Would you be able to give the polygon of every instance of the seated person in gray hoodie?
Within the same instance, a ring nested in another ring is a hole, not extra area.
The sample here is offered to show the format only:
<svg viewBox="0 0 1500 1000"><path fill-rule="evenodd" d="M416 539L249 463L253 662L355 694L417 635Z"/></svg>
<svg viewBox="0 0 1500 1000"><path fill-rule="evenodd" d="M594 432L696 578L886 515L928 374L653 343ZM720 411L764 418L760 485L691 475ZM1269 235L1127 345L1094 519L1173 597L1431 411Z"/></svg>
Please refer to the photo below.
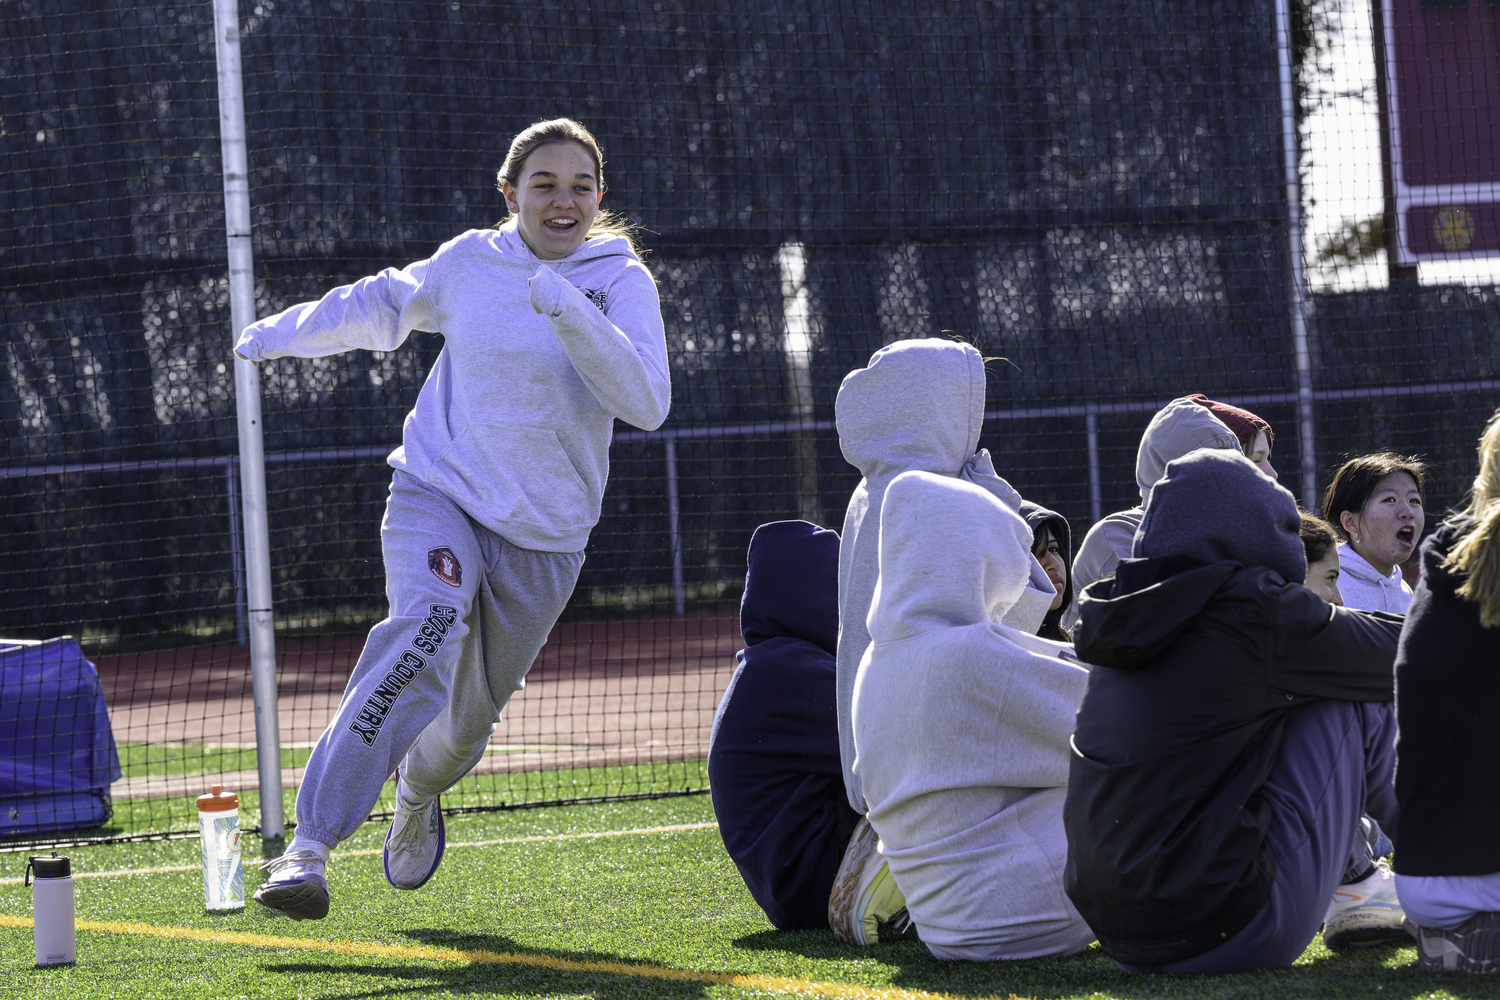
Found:
<svg viewBox="0 0 1500 1000"><path fill-rule="evenodd" d="M829 895L847 844L860 816L847 804L837 739L834 654L838 624L836 599L839 541L837 533L797 519L760 525L752 536L739 622L746 645L714 719L708 761L712 800L724 844L754 898L777 930L827 927Z"/></svg>
<svg viewBox="0 0 1500 1000"><path fill-rule="evenodd" d="M1299 511L1292 496L1237 452L1203 449L1172 462L1154 487L1129 560L1081 595L1077 655L1094 665L1076 722L1064 817L1068 841L1067 893L1097 934L1104 952L1129 971L1224 973L1287 966L1300 956L1324 919L1336 885L1364 881L1377 873L1360 815L1366 809L1388 830L1395 819L1393 721L1389 710L1400 617L1330 606L1304 585L1306 566Z"/></svg>
<svg viewBox="0 0 1500 1000"><path fill-rule="evenodd" d="M1073 721L1089 675L1069 646L998 622L1025 590L1030 572L1033 531L1021 517L981 487L956 479L913 470L894 479L886 493L880 524L879 580L867 624L873 641L861 660L854 692L855 765L869 805L868 818L923 943L938 959L1018 959L1080 952L1095 938L1063 889L1067 850L1062 821Z"/></svg>
<svg viewBox="0 0 1500 1000"><path fill-rule="evenodd" d="M910 469L963 480L983 488L1013 511L1019 509L1022 497L995 471L987 450L977 450L985 406L986 375L983 358L974 347L949 340L921 339L897 342L874 353L868 365L845 376L836 399L835 413L842 454L864 476L851 496L843 526L838 579L839 629L837 648L838 737L850 807L863 814L867 807L860 777L854 772L853 689L859 662L870 642L867 620L878 576L879 527L886 488L896 477ZM830 901L829 922L840 942L856 944L872 943L877 923L902 906L879 855L876 838L863 823L852 836ZM1035 634L1057 595L1040 563L1028 554L1029 564L1022 591L1004 612L1006 624Z"/></svg>
<svg viewBox="0 0 1500 1000"><path fill-rule="evenodd" d="M1090 585L1112 574L1120 560L1129 558L1136 531L1141 523L1154 485L1162 476L1168 463L1198 448L1242 450L1236 433L1196 398L1182 397L1172 401L1153 416L1141 438L1136 465L1137 485L1142 499L1139 506L1105 516L1091 527L1077 551L1073 564L1073 580L1076 594L1080 594ZM1063 624L1070 632L1077 633L1078 611L1076 603L1064 615Z"/></svg>

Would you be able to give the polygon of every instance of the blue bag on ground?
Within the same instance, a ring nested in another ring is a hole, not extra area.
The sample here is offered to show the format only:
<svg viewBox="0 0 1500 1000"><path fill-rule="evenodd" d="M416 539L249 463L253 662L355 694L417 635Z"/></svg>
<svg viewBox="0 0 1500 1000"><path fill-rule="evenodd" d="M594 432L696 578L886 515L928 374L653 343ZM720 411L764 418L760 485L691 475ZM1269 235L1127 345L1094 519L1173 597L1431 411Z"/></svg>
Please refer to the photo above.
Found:
<svg viewBox="0 0 1500 1000"><path fill-rule="evenodd" d="M98 672L71 636L39 642L0 641L0 836L30 835L99 826L112 816L110 786L122 773Z"/></svg>

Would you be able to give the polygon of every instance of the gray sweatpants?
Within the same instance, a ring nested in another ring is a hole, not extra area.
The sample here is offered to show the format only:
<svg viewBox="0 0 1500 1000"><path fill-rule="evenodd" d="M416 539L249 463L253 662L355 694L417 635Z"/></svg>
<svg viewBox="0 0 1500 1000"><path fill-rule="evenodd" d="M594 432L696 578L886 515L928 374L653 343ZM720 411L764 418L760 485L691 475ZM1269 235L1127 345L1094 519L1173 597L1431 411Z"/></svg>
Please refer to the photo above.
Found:
<svg viewBox="0 0 1500 1000"><path fill-rule="evenodd" d="M443 493L400 470L394 474L381 533L390 616L372 629L334 718L313 749L297 799L297 835L333 847L363 823L398 764L407 789L424 798L444 791L461 779L482 757L502 708L523 680L574 589L584 553L548 553L520 548L475 523Z"/></svg>

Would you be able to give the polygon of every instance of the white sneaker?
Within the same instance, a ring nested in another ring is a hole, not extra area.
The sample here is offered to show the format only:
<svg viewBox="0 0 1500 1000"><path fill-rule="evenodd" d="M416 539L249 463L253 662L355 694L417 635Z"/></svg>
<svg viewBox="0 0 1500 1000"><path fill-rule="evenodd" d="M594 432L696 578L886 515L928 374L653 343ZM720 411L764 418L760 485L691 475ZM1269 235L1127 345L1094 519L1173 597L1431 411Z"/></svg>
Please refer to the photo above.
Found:
<svg viewBox="0 0 1500 1000"><path fill-rule="evenodd" d="M1405 926L1406 916L1397 896L1394 873L1386 861L1375 861L1375 871L1362 882L1337 886L1322 932L1324 943L1331 949L1372 946L1387 943L1412 944L1412 936Z"/></svg>
<svg viewBox="0 0 1500 1000"><path fill-rule="evenodd" d="M911 924L903 895L890 874L888 865L878 852L879 838L866 819L862 817L853 831L834 882L829 901L828 920L837 940L844 944L869 945L879 942L879 925L885 924L896 934L903 933Z"/></svg>
<svg viewBox="0 0 1500 1000"><path fill-rule="evenodd" d="M396 811L385 841L383 854L384 870L388 882L397 889L413 890L425 884L437 870L445 849L445 827L438 796L414 808L408 808L398 793Z"/></svg>
<svg viewBox="0 0 1500 1000"><path fill-rule="evenodd" d="M324 918L329 910L329 896L325 874L326 858L313 850L297 849L261 863L272 875L253 895L254 900L295 920L315 920Z"/></svg>

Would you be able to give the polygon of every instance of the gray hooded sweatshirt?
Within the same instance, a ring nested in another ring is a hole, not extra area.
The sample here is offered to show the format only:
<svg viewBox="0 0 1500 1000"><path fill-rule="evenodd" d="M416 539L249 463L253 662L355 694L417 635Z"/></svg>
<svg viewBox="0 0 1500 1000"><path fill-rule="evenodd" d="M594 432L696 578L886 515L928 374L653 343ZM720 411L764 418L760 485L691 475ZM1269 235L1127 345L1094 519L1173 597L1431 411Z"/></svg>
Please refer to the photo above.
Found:
<svg viewBox="0 0 1500 1000"><path fill-rule="evenodd" d="M414 330L440 331L445 343L403 427L403 444L390 454L388 463L443 491L475 521L521 548L551 552L579 552L599 517L614 417L649 431L667 418L670 391L663 325L655 283L623 237L589 238L569 257L543 262L525 245L512 221L498 230L471 230L443 245L433 256L402 269L390 268L248 326L235 346L238 354L252 361L290 356L321 357L359 348L391 352Z"/></svg>
<svg viewBox="0 0 1500 1000"><path fill-rule="evenodd" d="M868 817L924 944L939 959L1017 959L1079 952L1095 937L1065 894L1066 842L1063 817L1073 724L1089 675L1070 647L995 622L1028 586L1032 531L1022 518L974 484L921 472L907 472L889 485L881 518L880 579L868 620L872 642L860 665L854 693L856 764L869 805Z"/></svg>
<svg viewBox="0 0 1500 1000"><path fill-rule="evenodd" d="M1173 400L1154 415L1142 436L1138 451L1136 473L1141 499L1141 506L1108 515L1091 527L1074 557L1074 594L1081 594L1087 586L1114 573L1119 561L1130 557L1134 537L1143 519L1153 486L1162 478L1168 464L1200 448L1242 450L1236 435L1208 409L1187 398ZM1077 631L1079 617L1076 603L1064 614L1064 622L1070 630Z"/></svg>
<svg viewBox="0 0 1500 1000"><path fill-rule="evenodd" d="M874 353L867 367L853 371L843 381L836 402L836 423L843 455L864 477L852 494L843 525L839 572L839 634L837 650L837 700L840 749L849 804L860 813L866 812L859 776L855 774L852 711L854 677L870 638L866 621L877 582L880 515L886 488L895 477L912 469L962 479L981 486L1013 510L1019 510L1021 496L995 472L988 451L976 451L983 418L986 385L983 358L973 347L937 338L897 342ZM1022 595L1008 610L1005 623L1035 634L1056 593L1038 562L1032 556L1030 577Z"/></svg>

